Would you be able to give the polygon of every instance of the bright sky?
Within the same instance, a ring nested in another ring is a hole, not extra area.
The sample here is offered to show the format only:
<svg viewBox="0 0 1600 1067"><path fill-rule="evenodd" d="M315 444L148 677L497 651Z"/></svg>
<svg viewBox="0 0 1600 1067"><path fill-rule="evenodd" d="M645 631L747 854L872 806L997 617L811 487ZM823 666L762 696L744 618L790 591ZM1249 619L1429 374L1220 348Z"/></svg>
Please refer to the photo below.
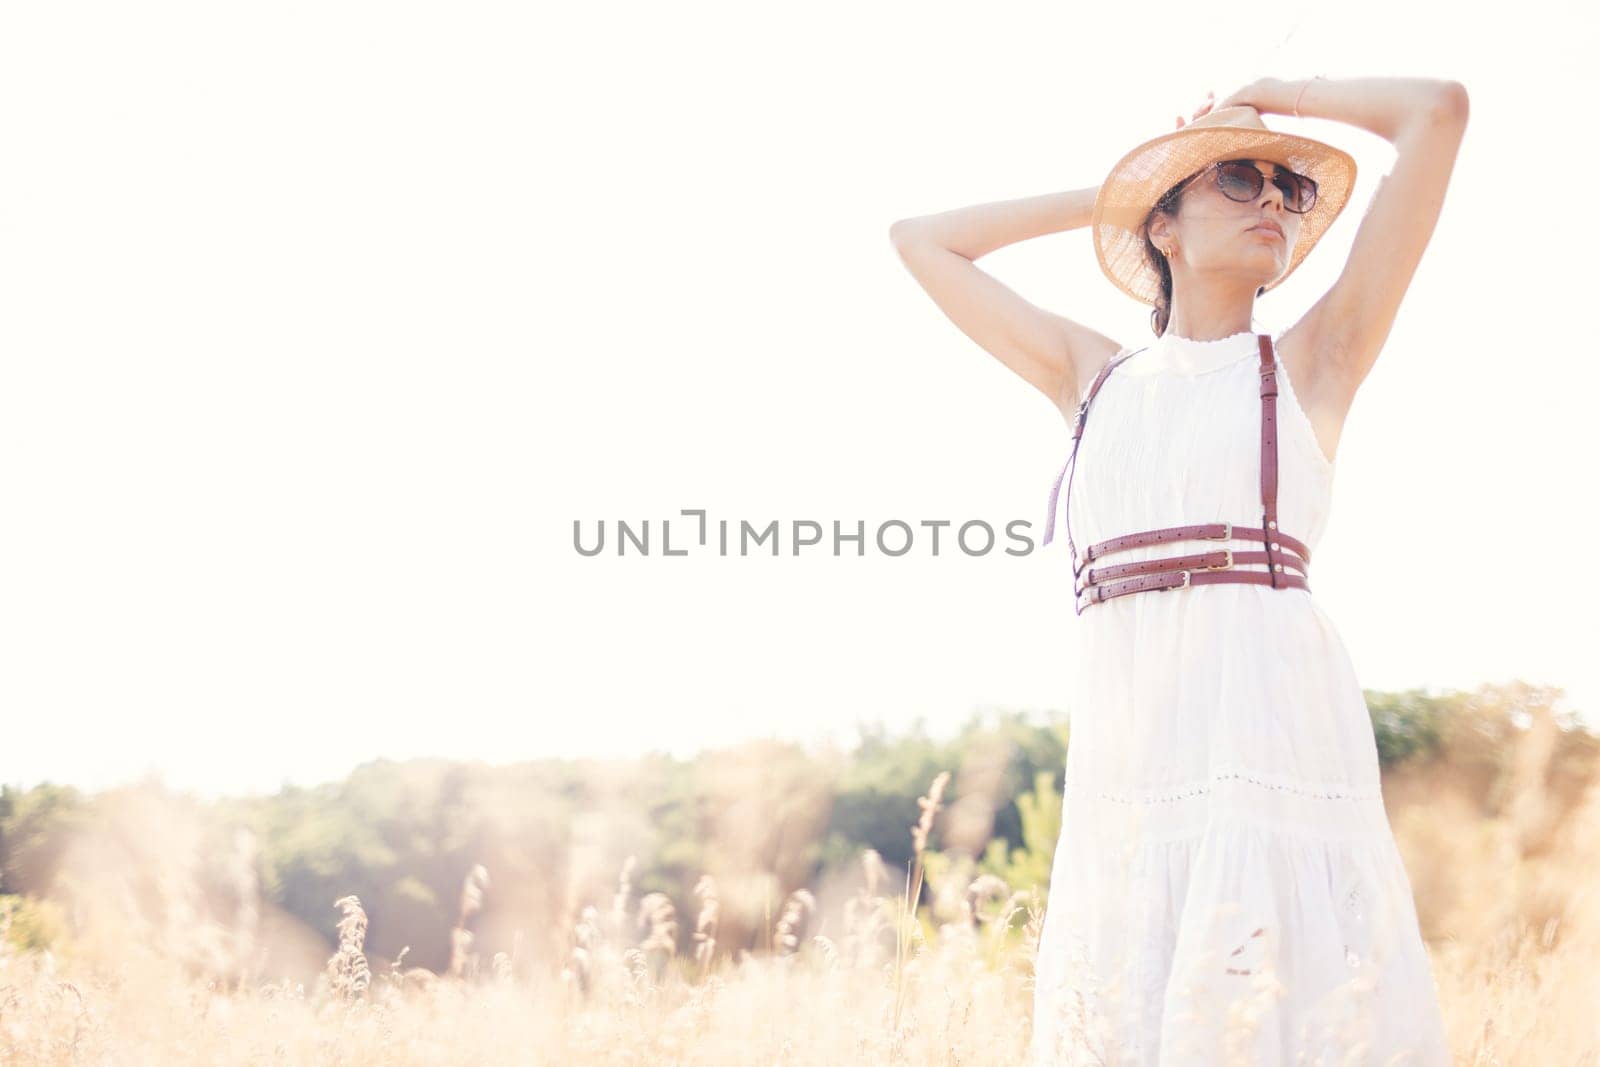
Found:
<svg viewBox="0 0 1600 1067"><path fill-rule="evenodd" d="M64 781L95 789L154 772L176 787L236 793L341 777L362 760L434 755L507 762L541 755L681 753L751 735L848 738L861 719L947 730L975 710L1066 711L1072 612L1063 543L1021 558L916 550L900 558L660 556L660 520L702 507L713 522L1030 521L1037 533L1069 436L1054 408L946 321L892 254L887 228L898 217L1096 184L1126 149L1257 76L1421 76L1463 80L1473 113L1440 224L1344 434L1315 586L1368 688L1459 687L1516 679L1563 686L1592 722L1600 693L1595 570L1586 560L1595 511L1593 248L1588 236L1595 8L1547 0L1476 21L1456 5L1167 5L968 3L401 5L318 3L30 5L12 12L0 51L6 142L0 558L0 782ZM1131 344L1149 339L1148 312L1103 278L1082 230L1003 248L980 264L1033 300ZM1305 266L1257 305L1262 329L1284 329L1330 285L1393 149L1376 135L1338 123L1267 115L1268 125L1336 142L1358 158L1356 197ZM654 519L651 558L580 557L572 524Z"/></svg>

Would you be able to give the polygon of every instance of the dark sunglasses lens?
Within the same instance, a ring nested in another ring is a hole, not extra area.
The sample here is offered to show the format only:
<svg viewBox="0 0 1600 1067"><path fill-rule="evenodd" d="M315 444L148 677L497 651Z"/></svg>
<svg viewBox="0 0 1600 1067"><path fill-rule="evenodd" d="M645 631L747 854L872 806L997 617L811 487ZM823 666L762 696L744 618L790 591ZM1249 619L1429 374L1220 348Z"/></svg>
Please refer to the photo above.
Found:
<svg viewBox="0 0 1600 1067"><path fill-rule="evenodd" d="M1295 210L1301 213L1307 212L1315 205L1317 189L1316 182L1302 175L1295 175L1300 186L1299 203Z"/></svg>
<svg viewBox="0 0 1600 1067"><path fill-rule="evenodd" d="M1218 169L1218 185L1221 191L1232 200L1243 202L1252 200L1259 195L1263 187L1264 175L1251 163L1231 162L1220 165Z"/></svg>
<svg viewBox="0 0 1600 1067"><path fill-rule="evenodd" d="M1291 212L1302 213L1308 212L1315 201L1316 186L1314 181L1295 172L1283 172L1274 177L1274 182L1283 195L1284 207Z"/></svg>

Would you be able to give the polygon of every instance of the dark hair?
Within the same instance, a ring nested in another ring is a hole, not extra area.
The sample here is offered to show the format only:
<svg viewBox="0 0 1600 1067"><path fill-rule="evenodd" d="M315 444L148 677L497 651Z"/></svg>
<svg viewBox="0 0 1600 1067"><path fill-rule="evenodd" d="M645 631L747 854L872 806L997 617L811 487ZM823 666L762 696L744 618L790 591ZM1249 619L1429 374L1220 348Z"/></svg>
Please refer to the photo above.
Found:
<svg viewBox="0 0 1600 1067"><path fill-rule="evenodd" d="M1144 250L1147 261L1160 280L1160 290L1151 314L1152 329L1157 337L1164 335L1170 317L1173 292L1173 280L1168 259L1149 238L1149 222L1158 212L1176 218L1188 189L1182 187L1195 175L1191 174L1166 190L1152 208L1142 229L1144 237ZM1265 293L1265 286L1260 286L1255 296L1259 297Z"/></svg>

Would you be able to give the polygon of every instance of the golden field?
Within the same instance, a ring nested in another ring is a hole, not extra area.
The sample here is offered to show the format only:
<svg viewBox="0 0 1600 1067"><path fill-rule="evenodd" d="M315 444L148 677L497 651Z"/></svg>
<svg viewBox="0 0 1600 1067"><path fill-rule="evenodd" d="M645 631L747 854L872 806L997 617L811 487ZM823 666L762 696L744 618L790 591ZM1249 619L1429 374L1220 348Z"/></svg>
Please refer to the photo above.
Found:
<svg viewBox="0 0 1600 1067"><path fill-rule="evenodd" d="M1033 732L1014 721L944 741L874 737L855 753L810 753L771 741L710 754L681 767L656 756L630 762L492 767L431 762L369 766L337 786L205 804L150 783L87 797L56 789L8 790L0 803L0 1064L1025 1064L1033 963L1059 806L1057 729ZM1600 767L1595 736L1551 708L1557 692L1516 685L1437 697L1368 695L1384 754L1384 796L1413 884L1458 1064L1600 1065L1600 903Z"/></svg>

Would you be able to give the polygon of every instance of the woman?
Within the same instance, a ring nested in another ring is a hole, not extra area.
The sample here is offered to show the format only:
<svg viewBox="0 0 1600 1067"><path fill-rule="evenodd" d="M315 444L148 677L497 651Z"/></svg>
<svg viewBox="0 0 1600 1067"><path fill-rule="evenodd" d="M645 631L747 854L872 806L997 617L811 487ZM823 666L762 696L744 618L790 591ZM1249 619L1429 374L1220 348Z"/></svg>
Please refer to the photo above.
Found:
<svg viewBox="0 0 1600 1067"><path fill-rule="evenodd" d="M1373 725L1341 637L1312 595L1308 567L1327 520L1336 448L1355 391L1371 369L1436 222L1468 116L1461 84L1417 79L1258 80L1127 154L1099 187L897 221L890 232L899 256L946 315L971 338L1053 401L1075 431L1065 514L1075 593L1078 662L1061 831L1035 973L1033 1048L1035 1064L1450 1064L1439 1006L1408 880L1383 807ZM1101 268L1121 290L1152 306L1153 343L1127 348L1087 326L1036 307L973 264L984 253L1022 239L1089 225ZM1269 130L1258 116L1275 113L1343 120L1389 139L1398 157L1376 190L1340 277L1291 328L1272 335L1253 329L1255 300L1292 273L1344 206L1354 182L1354 159L1325 143Z"/></svg>

